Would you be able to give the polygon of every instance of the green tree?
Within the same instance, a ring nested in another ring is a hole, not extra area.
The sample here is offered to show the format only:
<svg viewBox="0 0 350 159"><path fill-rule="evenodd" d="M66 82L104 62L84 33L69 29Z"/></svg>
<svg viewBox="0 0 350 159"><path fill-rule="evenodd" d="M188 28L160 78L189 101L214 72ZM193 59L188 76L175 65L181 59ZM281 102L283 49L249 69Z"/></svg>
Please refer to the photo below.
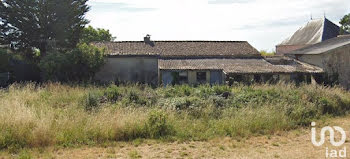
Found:
<svg viewBox="0 0 350 159"><path fill-rule="evenodd" d="M89 44L81 43L83 44L78 44L76 48L65 52L55 52L51 53L51 52L40 61L39 66L43 74L43 79L53 81L61 81L65 82L70 81L77 81L90 80L100 68L104 63L104 57L105 49L101 49Z"/></svg>
<svg viewBox="0 0 350 159"><path fill-rule="evenodd" d="M345 34L345 32L346 32L350 33L350 13L346 15L340 20L342 21L338 22L342 25L341 26L340 34Z"/></svg>
<svg viewBox="0 0 350 159"><path fill-rule="evenodd" d="M6 49L0 48L0 73L3 72L8 72L9 70L9 61L10 57Z"/></svg>
<svg viewBox="0 0 350 159"><path fill-rule="evenodd" d="M265 50L261 50L260 52L262 56L273 56L277 53L275 51L271 51L271 52Z"/></svg>
<svg viewBox="0 0 350 159"><path fill-rule="evenodd" d="M52 47L64 49L69 49L74 48L79 41L82 30L88 22L84 16L89 9L88 5L86 4L88 0L0 0L0 44L11 44L11 48L23 52L26 50L30 50L34 57L33 49L39 49L41 58L45 56L48 49Z"/></svg>
<svg viewBox="0 0 350 159"><path fill-rule="evenodd" d="M91 26L84 28L82 32L82 36L81 37L80 42L84 43L99 42L110 41L114 41L115 39L109 31L110 30L107 30L99 28L96 29Z"/></svg>

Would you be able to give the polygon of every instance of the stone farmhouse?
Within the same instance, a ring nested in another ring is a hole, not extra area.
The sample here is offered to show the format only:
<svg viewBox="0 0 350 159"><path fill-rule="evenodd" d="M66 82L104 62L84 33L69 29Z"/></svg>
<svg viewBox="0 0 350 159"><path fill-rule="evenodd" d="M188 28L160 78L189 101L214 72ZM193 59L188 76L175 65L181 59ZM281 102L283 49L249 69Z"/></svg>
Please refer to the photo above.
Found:
<svg viewBox="0 0 350 159"><path fill-rule="evenodd" d="M146 36L143 41L125 41L96 43L93 45L106 48L108 55L107 62L103 68L96 74L95 79L102 82L121 82L144 83L154 85L187 84L193 85L206 83L213 84L231 84L235 82L242 82L246 83L257 82L271 82L284 81L289 82L293 81L298 82L306 82L310 83L315 82L314 78L323 73L323 69L288 57L274 57L266 58L261 56L259 52L246 41L152 41L150 36Z"/></svg>
<svg viewBox="0 0 350 159"><path fill-rule="evenodd" d="M345 88L350 90L350 34L339 35L340 27L333 23L326 18L312 20L298 30L291 36L276 46L277 56L265 57L261 56L259 52L246 41L152 41L150 36L146 36L143 41L127 41L96 43L94 45L106 48L108 55L106 65L96 74L95 79L102 82L120 82L145 83L155 85L189 84L194 85L207 83L212 84L232 84L236 82L251 83L262 83L268 82L272 83L280 81L301 83L299 82L326 84L332 85L339 84Z"/></svg>

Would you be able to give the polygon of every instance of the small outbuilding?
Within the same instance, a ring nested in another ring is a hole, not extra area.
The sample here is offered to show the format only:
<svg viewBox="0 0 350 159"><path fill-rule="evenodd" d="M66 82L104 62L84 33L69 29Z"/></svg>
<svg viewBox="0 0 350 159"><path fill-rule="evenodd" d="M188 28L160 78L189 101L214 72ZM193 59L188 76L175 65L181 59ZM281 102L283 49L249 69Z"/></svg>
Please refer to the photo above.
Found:
<svg viewBox="0 0 350 159"><path fill-rule="evenodd" d="M323 69L326 74L318 77L318 81L324 82L326 84L339 84L345 88L350 90L350 35L344 35L338 37L327 40L292 52L287 55L296 59L297 60L317 66Z"/></svg>
<svg viewBox="0 0 350 159"><path fill-rule="evenodd" d="M177 83L196 84L206 83L215 84L221 84L226 83L231 84L235 82L250 83L279 82L277 81L292 82L305 82L312 83L314 80L314 76L323 72L324 71L320 68L285 57L271 57L269 58L203 58L181 59L162 59L159 61L160 79L164 85Z"/></svg>

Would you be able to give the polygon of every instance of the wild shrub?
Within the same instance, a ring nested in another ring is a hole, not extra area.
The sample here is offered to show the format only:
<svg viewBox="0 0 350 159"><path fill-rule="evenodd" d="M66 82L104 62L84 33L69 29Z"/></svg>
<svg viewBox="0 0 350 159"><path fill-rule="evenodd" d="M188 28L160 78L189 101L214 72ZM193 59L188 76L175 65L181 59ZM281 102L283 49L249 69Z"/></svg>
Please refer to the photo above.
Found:
<svg viewBox="0 0 350 159"><path fill-rule="evenodd" d="M213 91L212 87L211 87L208 85L201 85L197 87L196 96L198 96L202 98L206 98L210 96L214 95L214 91Z"/></svg>
<svg viewBox="0 0 350 159"><path fill-rule="evenodd" d="M161 88L164 89L164 95L166 98L175 97L180 97L191 96L194 92L193 88L191 86L187 85L177 85L173 86L170 86L165 88Z"/></svg>
<svg viewBox="0 0 350 159"><path fill-rule="evenodd" d="M314 120L319 118L319 114L317 108L311 104L306 105L302 105L301 104L297 105L291 106L286 110L286 115L290 118L293 125L300 125L304 126L308 125Z"/></svg>
<svg viewBox="0 0 350 159"><path fill-rule="evenodd" d="M212 88L216 95L221 95L228 92L229 93L231 93L231 89L232 90L229 86L225 85L214 85Z"/></svg>
<svg viewBox="0 0 350 159"><path fill-rule="evenodd" d="M106 89L104 92L104 96L107 96L105 97L109 100L108 101L112 102L116 102L122 95L119 89L116 85L112 85L107 88Z"/></svg>
<svg viewBox="0 0 350 159"><path fill-rule="evenodd" d="M150 137L153 138L159 138L168 136L174 134L173 126L169 123L168 115L165 112L157 110L153 110L155 111L151 111L148 116L147 125Z"/></svg>
<svg viewBox="0 0 350 159"><path fill-rule="evenodd" d="M177 91L184 96L190 96L193 92L193 88L188 85L180 85L182 86L178 86L176 87L181 90Z"/></svg>
<svg viewBox="0 0 350 159"><path fill-rule="evenodd" d="M102 96L99 92L90 92L86 95L85 100L86 100L85 103L85 110L88 111L96 110L100 105L100 101Z"/></svg>
<svg viewBox="0 0 350 159"><path fill-rule="evenodd" d="M0 150L3 149L7 149L12 152L17 152L22 148L28 145L29 144L28 142L29 134L23 134L20 132L16 132L16 130L12 128L8 127L9 128L2 127L3 130L0 130ZM25 131L29 133L29 131L26 127Z"/></svg>
<svg viewBox="0 0 350 159"><path fill-rule="evenodd" d="M139 122L127 121L124 127L119 128L116 132L117 135L116 140L123 141L129 141L140 138L149 138L149 130L147 126L146 121Z"/></svg>
<svg viewBox="0 0 350 159"><path fill-rule="evenodd" d="M163 107L169 108L173 110L185 110L191 108L204 106L200 104L204 103L202 102L204 101L200 98L196 97L175 97L177 98L166 99L165 102L162 102L159 104L164 105Z"/></svg>
<svg viewBox="0 0 350 159"><path fill-rule="evenodd" d="M328 98L323 97L319 97L317 100L317 102L315 103L319 108L321 113L324 114L332 114L336 115L340 113L339 111L341 111L339 105L335 105L337 104L332 100L331 100Z"/></svg>
<svg viewBox="0 0 350 159"><path fill-rule="evenodd" d="M134 90L130 90L127 97L130 104L131 103L135 103L135 104L143 106L147 104L147 101L144 96L141 95L138 91Z"/></svg>
<svg viewBox="0 0 350 159"><path fill-rule="evenodd" d="M225 107L229 105L229 100L225 99L224 97L218 96L212 96L208 99L212 100L213 103L216 108L220 108Z"/></svg>

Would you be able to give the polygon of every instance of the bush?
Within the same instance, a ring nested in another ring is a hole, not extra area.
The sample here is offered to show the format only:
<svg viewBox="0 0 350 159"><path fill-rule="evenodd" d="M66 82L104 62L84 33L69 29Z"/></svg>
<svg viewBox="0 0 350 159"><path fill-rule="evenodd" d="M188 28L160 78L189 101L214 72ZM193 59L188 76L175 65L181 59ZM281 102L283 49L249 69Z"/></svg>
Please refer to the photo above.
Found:
<svg viewBox="0 0 350 159"><path fill-rule="evenodd" d="M130 92L128 94L127 99L128 97L128 102L131 103L132 103L140 105L146 105L147 103L147 101L144 96L141 95L138 91L134 90L130 90Z"/></svg>
<svg viewBox="0 0 350 159"><path fill-rule="evenodd" d="M91 80L95 74L99 69L105 62L104 55L105 49L100 49L94 46L86 44L79 44L76 48L66 52L58 52L50 53L46 56L40 61L39 66L44 76L44 80L49 81L61 81L65 82L70 81L78 81Z"/></svg>
<svg viewBox="0 0 350 159"><path fill-rule="evenodd" d="M174 132L173 128L168 121L168 117L166 113L162 111L151 111L148 116L147 127L151 138L155 138L166 137L166 136L174 134Z"/></svg>
<svg viewBox="0 0 350 159"><path fill-rule="evenodd" d="M229 86L223 85L216 85L212 87L214 88L213 89L216 95L221 95L225 93L231 93L231 88Z"/></svg>
<svg viewBox="0 0 350 159"><path fill-rule="evenodd" d="M164 89L163 92L164 90L164 95L166 98L173 97L178 97L191 96L193 93L193 89L194 91L193 87L192 87L188 85L177 85L173 86L169 86L165 88L162 89Z"/></svg>
<svg viewBox="0 0 350 159"><path fill-rule="evenodd" d="M89 111L94 110L95 110L99 107L101 99L101 97L100 93L94 92L89 92L86 96L85 110Z"/></svg>
<svg viewBox="0 0 350 159"><path fill-rule="evenodd" d="M108 101L112 102L116 102L121 96L121 94L119 89L116 85L112 85L110 86L105 90L104 94L106 97Z"/></svg>
<svg viewBox="0 0 350 159"><path fill-rule="evenodd" d="M216 108L220 108L223 107L228 106L228 99L227 101L224 97L220 97L215 96L211 97L212 100L214 105Z"/></svg>
<svg viewBox="0 0 350 159"><path fill-rule="evenodd" d="M308 125L314 120L319 118L318 110L314 107L311 105L295 105L297 106L290 107L287 109L286 114L291 120L291 121L295 126L300 125L304 126Z"/></svg>
<svg viewBox="0 0 350 159"><path fill-rule="evenodd" d="M176 98L171 98L165 99L160 101L159 104L160 105L164 108L166 108L172 110L187 110L192 108L204 106L203 105L202 99L201 99L197 97L174 97Z"/></svg>
<svg viewBox="0 0 350 159"><path fill-rule="evenodd" d="M25 132L16 132L13 128L7 127L7 129L3 128L1 128L5 130L0 130L0 150L6 148L12 152L16 152L29 144L27 139L29 135L24 133ZM29 128L21 128L23 129L27 132L25 133L29 133Z"/></svg>

